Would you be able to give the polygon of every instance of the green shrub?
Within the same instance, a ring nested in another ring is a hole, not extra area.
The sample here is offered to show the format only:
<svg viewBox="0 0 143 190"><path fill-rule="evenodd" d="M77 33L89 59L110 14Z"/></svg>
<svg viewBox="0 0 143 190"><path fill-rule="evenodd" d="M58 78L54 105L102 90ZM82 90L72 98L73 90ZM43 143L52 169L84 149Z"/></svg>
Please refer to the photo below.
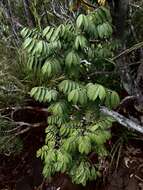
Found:
<svg viewBox="0 0 143 190"><path fill-rule="evenodd" d="M113 119L100 114L100 105L105 105L111 108L115 108L119 103L119 97L116 92L108 88L109 84L106 85L97 83L96 81L100 80L100 76L95 75L91 77L91 73L96 71L114 67L114 65L107 60L113 55L115 45L112 41L112 29L111 18L109 10L103 7L100 7L94 12L89 13L88 15L80 14L77 18L75 22L67 22L55 27L47 26L44 30L24 28L21 33L24 39L23 47L27 53L28 61L26 66L29 76L33 75L36 79L35 85L29 93L35 100L44 103L48 106L47 110L52 114L47 119L47 123L45 145L37 151L37 156L43 160L44 164L43 173L45 177L49 177L53 175L57 172L67 173L71 178L74 183L85 185L88 180L95 180L99 174L98 161L95 165L91 162L88 156L91 152L95 151L98 157L102 157L107 156L108 152L105 146L106 141L111 137L109 128L112 126Z"/></svg>

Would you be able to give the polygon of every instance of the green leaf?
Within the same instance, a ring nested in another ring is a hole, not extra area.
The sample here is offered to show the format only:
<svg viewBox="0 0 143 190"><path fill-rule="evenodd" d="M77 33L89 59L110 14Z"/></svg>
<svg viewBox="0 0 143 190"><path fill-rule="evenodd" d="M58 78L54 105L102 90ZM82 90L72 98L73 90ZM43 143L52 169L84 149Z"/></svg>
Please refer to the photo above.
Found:
<svg viewBox="0 0 143 190"><path fill-rule="evenodd" d="M72 51L68 53L65 60L65 65L70 68L73 66L76 66L80 64L80 58L77 53L76 53Z"/></svg>
<svg viewBox="0 0 143 190"><path fill-rule="evenodd" d="M75 152L77 148L78 144L77 145L77 140L78 136L72 136L68 138L67 139L62 141L62 147L65 151L70 152Z"/></svg>
<svg viewBox="0 0 143 190"><path fill-rule="evenodd" d="M48 109L48 111L53 113L55 115L62 115L67 113L68 112L68 108L66 103L64 102L56 102L58 103L51 104Z"/></svg>
<svg viewBox="0 0 143 190"><path fill-rule="evenodd" d="M99 133L95 134L93 133L89 135L91 141L98 145L101 145L105 143L106 141L106 139L103 134L102 136L102 133Z"/></svg>
<svg viewBox="0 0 143 190"><path fill-rule="evenodd" d="M75 47L78 51L79 48L83 49L87 47L88 43L86 38L82 35L78 35L75 40Z"/></svg>
<svg viewBox="0 0 143 190"><path fill-rule="evenodd" d="M59 86L59 90L65 94L68 94L73 90L80 88L80 84L74 81L70 80L64 80L59 84L58 88Z"/></svg>
<svg viewBox="0 0 143 190"><path fill-rule="evenodd" d="M119 105L120 101L119 95L114 91L108 91L107 94L105 101L105 105L109 107L110 108L115 108Z"/></svg>
<svg viewBox="0 0 143 190"><path fill-rule="evenodd" d="M108 22L106 22L97 26L98 34L100 38L107 38L111 36L112 34L112 28Z"/></svg>
<svg viewBox="0 0 143 190"><path fill-rule="evenodd" d="M42 73L47 76L50 77L55 75L61 72L62 68L61 69L61 65L59 61L60 60L54 59L47 59L44 64L42 68Z"/></svg>
<svg viewBox="0 0 143 190"><path fill-rule="evenodd" d="M114 108L115 108L119 105L120 101L119 95L114 91L112 91L111 96L111 107Z"/></svg>
<svg viewBox="0 0 143 190"><path fill-rule="evenodd" d="M68 101L71 102L71 101L75 104L77 104L79 99L79 91L75 89L76 90L72 90L69 94L68 97Z"/></svg>
<svg viewBox="0 0 143 190"><path fill-rule="evenodd" d="M84 154L89 154L91 151L91 141L89 137L87 136L80 136L78 140L78 149L81 154L86 153Z"/></svg>
<svg viewBox="0 0 143 190"><path fill-rule="evenodd" d="M25 49L29 46L30 46L33 40L32 38L26 38L23 44L23 48Z"/></svg>
<svg viewBox="0 0 143 190"><path fill-rule="evenodd" d="M42 153L42 150L40 148L37 152L37 157L40 157Z"/></svg>
<svg viewBox="0 0 143 190"><path fill-rule="evenodd" d="M43 103L47 102L56 101L58 94L59 93L55 90L49 90L48 88L44 87L35 87L33 88L32 88L30 92L30 96L35 98L36 100L40 102L45 102Z"/></svg>
<svg viewBox="0 0 143 190"><path fill-rule="evenodd" d="M47 32L46 37L47 41L51 41L51 38L54 33L55 29L53 28L49 28L51 29Z"/></svg>
<svg viewBox="0 0 143 190"><path fill-rule="evenodd" d="M108 21L109 19L109 22L112 22L112 19L109 9L108 10L105 6L101 6L100 8L104 13L105 16Z"/></svg>
<svg viewBox="0 0 143 190"><path fill-rule="evenodd" d="M77 19L76 22L76 24L77 28L86 29L84 30L88 29L89 24L88 26L88 20L87 16L83 15L85 14L80 14Z"/></svg>
<svg viewBox="0 0 143 190"><path fill-rule="evenodd" d="M101 100L103 100L105 98L106 94L105 88L104 87L100 85L98 88L100 101Z"/></svg>
<svg viewBox="0 0 143 190"><path fill-rule="evenodd" d="M76 104L78 103L82 105L87 103L87 96L86 89L78 88L79 89L72 90L68 95L68 101L70 102L74 102L72 103Z"/></svg>
<svg viewBox="0 0 143 190"><path fill-rule="evenodd" d="M93 165L90 171L90 180L96 180L97 176L97 172L94 166Z"/></svg>
<svg viewBox="0 0 143 190"><path fill-rule="evenodd" d="M68 152L60 151L61 150L57 151L57 158L56 167L56 171L58 171L65 172L71 163L72 162L72 158L71 158L70 154L66 153Z"/></svg>
<svg viewBox="0 0 143 190"><path fill-rule="evenodd" d="M94 101L98 98L96 97L99 97L101 101L102 100L105 98L106 94L106 93L105 89L102 85L89 83L88 85L87 83L87 95L90 100Z"/></svg>
<svg viewBox="0 0 143 190"><path fill-rule="evenodd" d="M45 37L50 30L52 28L49 26L47 26L43 31L42 33L44 37Z"/></svg>

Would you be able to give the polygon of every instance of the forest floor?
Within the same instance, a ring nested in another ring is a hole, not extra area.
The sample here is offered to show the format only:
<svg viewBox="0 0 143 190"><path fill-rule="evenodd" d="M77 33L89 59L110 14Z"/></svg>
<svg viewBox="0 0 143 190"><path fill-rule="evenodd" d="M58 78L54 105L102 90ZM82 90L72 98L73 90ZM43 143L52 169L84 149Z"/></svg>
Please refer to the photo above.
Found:
<svg viewBox="0 0 143 190"><path fill-rule="evenodd" d="M143 141L139 140L132 140L128 142L124 147L119 143L118 150L118 155L116 159L114 159L114 166L112 170L107 172L104 181L100 179L98 184L95 182L89 183L86 187L82 187L78 185L73 185L68 177L63 174L57 174L53 179L51 183L47 183L43 180L42 173L42 165L40 160L36 158L36 152L39 147L43 144L43 139L45 138L40 138L40 135L44 133L43 129L36 129L34 132L32 131L28 133L23 137L22 137L25 141L24 145L24 149L21 154L14 156L8 156L0 155L0 190L57 190L55 189L62 190L121 190L143 190Z"/></svg>

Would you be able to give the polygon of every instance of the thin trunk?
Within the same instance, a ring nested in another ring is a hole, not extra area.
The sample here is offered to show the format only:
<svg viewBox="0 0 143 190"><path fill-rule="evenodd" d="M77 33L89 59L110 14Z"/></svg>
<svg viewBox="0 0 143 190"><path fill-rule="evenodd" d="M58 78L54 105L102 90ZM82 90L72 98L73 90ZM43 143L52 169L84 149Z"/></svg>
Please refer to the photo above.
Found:
<svg viewBox="0 0 143 190"><path fill-rule="evenodd" d="M114 0L114 1L112 0L112 2L110 4L112 11L113 17L113 21L116 28L116 37L121 40L124 40L125 36L125 31L126 21L128 14L129 4L129 0Z"/></svg>
<svg viewBox="0 0 143 190"><path fill-rule="evenodd" d="M14 17L13 14L11 7L11 4L9 0L7 0L7 12L9 19L10 17L10 22L13 34L16 47L17 45L18 47L19 39L17 32L17 28L13 20Z"/></svg>
<svg viewBox="0 0 143 190"><path fill-rule="evenodd" d="M32 14L31 13L30 8L30 4L28 0L23 0L23 2L25 14L27 21L28 26L33 27L35 26L35 20Z"/></svg>

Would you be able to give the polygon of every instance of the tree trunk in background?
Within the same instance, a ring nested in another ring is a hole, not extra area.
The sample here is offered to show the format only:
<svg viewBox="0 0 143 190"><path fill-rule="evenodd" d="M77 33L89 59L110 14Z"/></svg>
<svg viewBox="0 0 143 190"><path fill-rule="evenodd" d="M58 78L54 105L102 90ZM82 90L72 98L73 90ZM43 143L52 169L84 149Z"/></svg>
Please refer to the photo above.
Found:
<svg viewBox="0 0 143 190"><path fill-rule="evenodd" d="M14 17L13 12L11 8L11 4L10 0L7 0L6 3L6 7L8 16L10 21L11 27L13 34L16 47L17 45L18 47L19 39L19 38L17 34L17 28L16 24L15 24L13 19Z"/></svg>
<svg viewBox="0 0 143 190"><path fill-rule="evenodd" d="M113 17L113 22L116 28L115 33L116 38L120 39L122 41L124 39L125 35L125 30L126 20L128 16L129 2L129 0L111 0L109 3L110 6L112 11Z"/></svg>
<svg viewBox="0 0 143 190"><path fill-rule="evenodd" d="M115 39L119 39L122 45L118 53L122 52L126 47L126 39L125 41L126 33L126 23L128 15L129 4L129 0L112 0L109 5L110 5L112 11L113 23L115 27ZM126 63L126 60L124 56L122 56L116 60L116 64L119 71L120 76L122 83L122 84L124 88L128 93L129 95L133 95L134 93L134 84L131 76L129 66L128 68L128 63Z"/></svg>
<svg viewBox="0 0 143 190"><path fill-rule="evenodd" d="M33 27L35 26L35 20L32 14L31 15L30 6L29 0L23 0L23 2L25 14L27 21L28 26Z"/></svg>

